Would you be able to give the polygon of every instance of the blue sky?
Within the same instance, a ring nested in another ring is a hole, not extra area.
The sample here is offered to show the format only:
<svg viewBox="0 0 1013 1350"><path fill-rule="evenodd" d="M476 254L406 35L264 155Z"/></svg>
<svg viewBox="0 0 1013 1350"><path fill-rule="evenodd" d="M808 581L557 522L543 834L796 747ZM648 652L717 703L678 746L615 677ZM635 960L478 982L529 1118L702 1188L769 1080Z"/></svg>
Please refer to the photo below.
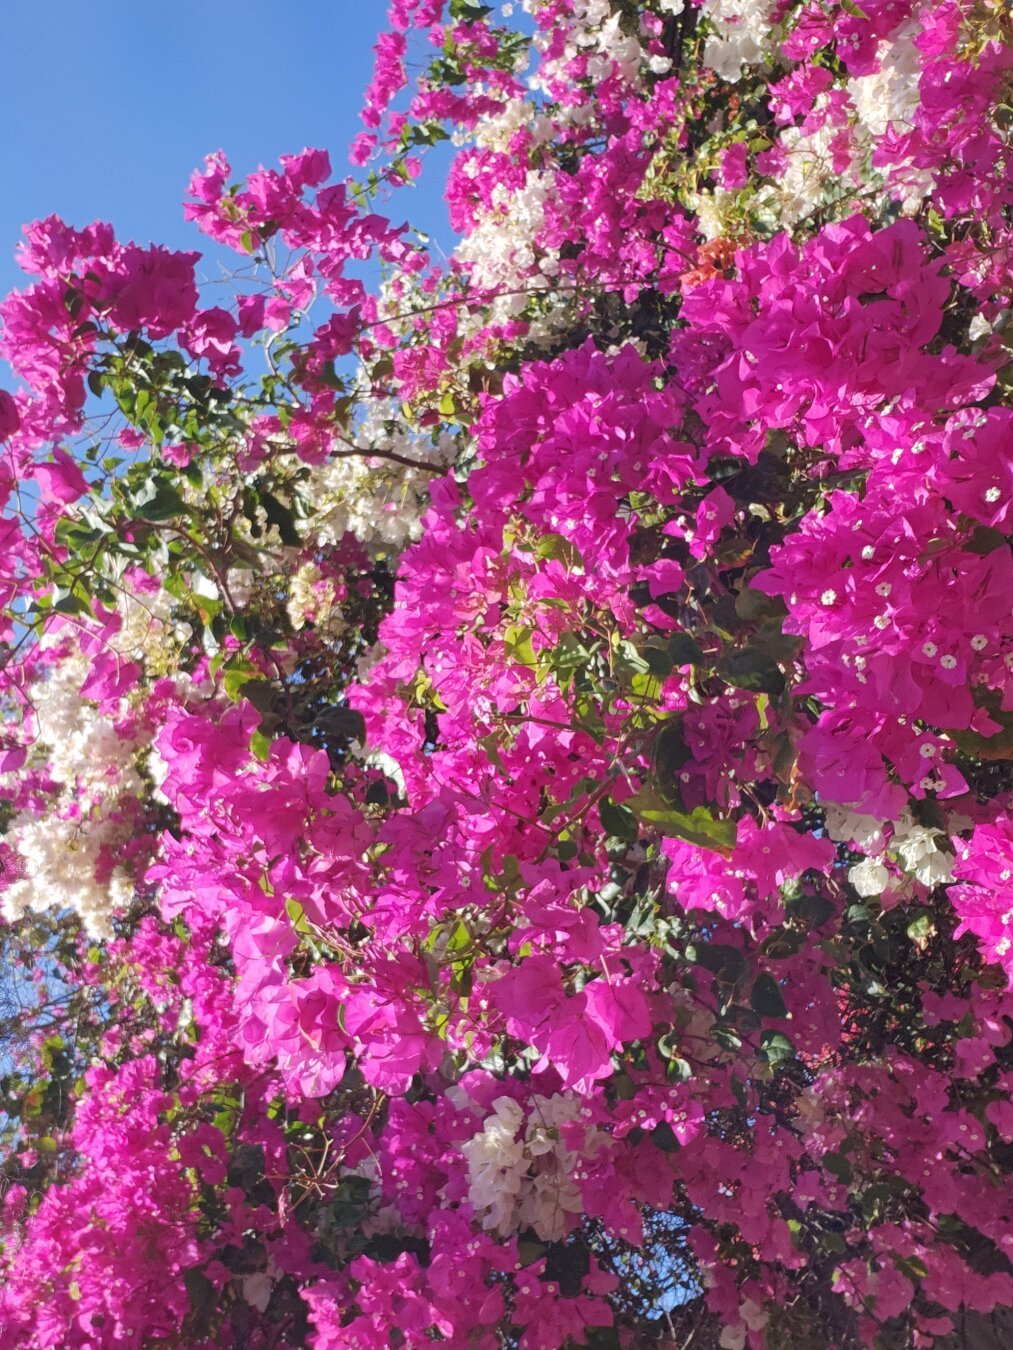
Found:
<svg viewBox="0 0 1013 1350"><path fill-rule="evenodd" d="M119 238L208 251L206 241L183 221L180 204L190 173L211 150L224 149L237 176L308 145L328 148L336 175L347 173L347 146L357 131L361 93L370 79L373 41L384 22L385 0L103 0L40 0L5 6L0 91L0 295L27 281L13 261L23 223L55 212L77 227L99 218L111 221ZM390 214L432 231L444 225L437 180L419 190L405 189L390 206Z"/></svg>

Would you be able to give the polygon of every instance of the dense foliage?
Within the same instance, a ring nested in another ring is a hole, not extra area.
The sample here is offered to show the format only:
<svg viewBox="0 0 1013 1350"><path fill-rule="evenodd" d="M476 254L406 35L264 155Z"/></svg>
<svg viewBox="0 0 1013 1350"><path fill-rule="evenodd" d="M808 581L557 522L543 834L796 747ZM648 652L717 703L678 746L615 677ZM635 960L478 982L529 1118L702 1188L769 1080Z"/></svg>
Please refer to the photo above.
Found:
<svg viewBox="0 0 1013 1350"><path fill-rule="evenodd" d="M186 215L232 261L227 288L200 288L200 255L119 242L108 225L31 224L19 255L28 283L2 303L0 345L18 389L1 395L3 948L8 963L0 1246L0 1348L312 1347L316 1350L561 1350L565 1347L929 1347L1013 1300L1013 889L1010 493L1011 70L1001 7L978 0L526 0L526 4L393 0L353 157L359 178L334 179L326 152L309 149L235 184L220 152L191 180ZM459 244L447 260L398 223L430 145L453 143L445 196Z"/></svg>

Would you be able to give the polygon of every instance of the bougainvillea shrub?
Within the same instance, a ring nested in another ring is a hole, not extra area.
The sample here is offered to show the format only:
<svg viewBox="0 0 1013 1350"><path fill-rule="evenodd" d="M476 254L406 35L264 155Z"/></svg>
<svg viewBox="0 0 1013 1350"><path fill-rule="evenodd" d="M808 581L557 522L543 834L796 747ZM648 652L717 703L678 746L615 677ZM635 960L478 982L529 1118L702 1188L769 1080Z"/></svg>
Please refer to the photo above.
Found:
<svg viewBox="0 0 1013 1350"><path fill-rule="evenodd" d="M184 209L210 259L228 257L228 286L201 286L211 262L51 218L25 228L22 288L0 304L10 391L0 393L1 934L13 1009L4 1024L0 1348L208 1346L221 1350L576 1350L933 1347L1013 1304L1013 700L1011 646L1011 57L1002 6L982 0L525 0L393 0L347 177L311 148L236 182L221 150L193 174ZM451 147L445 194L456 245L447 257L404 224L429 146Z"/></svg>

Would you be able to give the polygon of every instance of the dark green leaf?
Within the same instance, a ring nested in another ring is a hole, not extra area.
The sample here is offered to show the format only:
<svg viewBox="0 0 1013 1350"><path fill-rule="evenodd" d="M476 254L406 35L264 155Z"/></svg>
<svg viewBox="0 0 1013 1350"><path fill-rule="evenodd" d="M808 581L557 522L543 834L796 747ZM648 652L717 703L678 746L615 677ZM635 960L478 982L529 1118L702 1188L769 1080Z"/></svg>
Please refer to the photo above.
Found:
<svg viewBox="0 0 1013 1350"><path fill-rule="evenodd" d="M518 1246L518 1258L522 1267L530 1265L544 1256L547 1248L544 1243L532 1241L519 1241Z"/></svg>
<svg viewBox="0 0 1013 1350"><path fill-rule="evenodd" d="M610 836L632 843L637 839L638 829L636 815L624 804L617 804L608 798L604 798L597 804L603 827Z"/></svg>
<svg viewBox="0 0 1013 1350"><path fill-rule="evenodd" d="M830 919L835 911L835 905L825 896L818 893L806 894L802 895L794 909L803 920L811 927L816 928L820 927Z"/></svg>
<svg viewBox="0 0 1013 1350"><path fill-rule="evenodd" d="M914 1256L903 1256L891 1251L890 1255L892 1260L899 1271L912 1281L918 1281L928 1276L928 1268L920 1259Z"/></svg>
<svg viewBox="0 0 1013 1350"><path fill-rule="evenodd" d="M666 793L676 790L677 775L685 763L692 759L692 754L685 740L681 717L675 717L664 723L655 737L653 745L653 759L658 781Z"/></svg>
<svg viewBox="0 0 1013 1350"><path fill-rule="evenodd" d="M295 524L295 518L291 508L283 503L270 492L260 491L259 498L268 522L276 528L283 545L287 547L298 547L303 543Z"/></svg>
<svg viewBox="0 0 1013 1350"><path fill-rule="evenodd" d="M218 1292L215 1286L201 1270L191 1266L182 1273L190 1304L191 1329L205 1331L210 1327L211 1318L218 1302Z"/></svg>
<svg viewBox="0 0 1013 1350"><path fill-rule="evenodd" d="M724 984L735 985L743 981L748 972L748 963L742 951L728 944L703 942L687 948L687 956L713 974Z"/></svg>
<svg viewBox="0 0 1013 1350"><path fill-rule="evenodd" d="M657 1148L666 1153L673 1153L680 1149L681 1145L668 1121L662 1120L651 1131L650 1138Z"/></svg>
<svg viewBox="0 0 1013 1350"><path fill-rule="evenodd" d="M822 1162L825 1169L838 1179L845 1183L849 1183L853 1177L853 1170L851 1164L843 1154L836 1152L831 1152L824 1155Z"/></svg>
<svg viewBox="0 0 1013 1350"><path fill-rule="evenodd" d="M768 655L754 648L747 647L731 652L718 663L717 674L727 683L734 687L753 692L761 692L776 696L784 692L785 678L783 673Z"/></svg>
<svg viewBox="0 0 1013 1350"><path fill-rule="evenodd" d="M750 1003L755 1011L765 1017L784 1018L788 1013L780 987L777 982L769 973L763 972L756 977L750 997Z"/></svg>

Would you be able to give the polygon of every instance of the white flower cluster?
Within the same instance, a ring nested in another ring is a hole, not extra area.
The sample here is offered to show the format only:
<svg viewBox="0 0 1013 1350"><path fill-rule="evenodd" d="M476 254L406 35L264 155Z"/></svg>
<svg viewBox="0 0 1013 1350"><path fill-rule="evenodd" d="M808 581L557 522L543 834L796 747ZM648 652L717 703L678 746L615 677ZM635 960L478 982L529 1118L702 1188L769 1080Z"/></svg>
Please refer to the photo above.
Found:
<svg viewBox="0 0 1013 1350"><path fill-rule="evenodd" d="M47 775L57 786L42 810L25 808L12 821L7 837L21 859L23 875L2 892L3 915L11 922L22 918L28 910L74 911L92 936L104 938L111 934L111 913L133 900L133 883L124 869L115 867L108 879L99 880L103 853L113 852L124 840L125 828L118 808L124 800L141 795L144 785L135 765L144 740L123 726L132 709L127 698L120 699L116 710L105 714L80 695L91 666L68 624L43 634L39 647L55 656L44 677L35 681L26 692L33 712L33 754L45 762ZM106 649L125 662L145 659L164 660L171 602L164 590L148 595L119 594L120 628L106 639Z"/></svg>
<svg viewBox="0 0 1013 1350"><path fill-rule="evenodd" d="M115 868L108 882L100 882L96 877L100 851L111 839L110 822L88 815L81 818L63 817L54 813L42 816L22 812L13 822L11 836L21 857L25 875L3 891L3 913L8 922L16 922L29 911L68 910L75 912L91 936L104 939L111 936L111 915L114 910L128 905L133 898L133 883L123 868Z"/></svg>
<svg viewBox="0 0 1013 1350"><path fill-rule="evenodd" d="M846 88L857 115L855 132L860 152L864 155L891 130L900 134L912 128L920 102L919 82L924 60L914 41L922 27L916 20L907 20L888 38L879 43L876 55L876 68L872 73L848 80ZM891 168L890 183L902 183L905 190L904 211L915 211L934 185L934 175L928 170L908 164Z"/></svg>
<svg viewBox="0 0 1013 1350"><path fill-rule="evenodd" d="M778 223L788 228L802 220L827 200L828 190L840 189L840 175L833 170L833 155L831 146L835 129L827 114L828 98L822 94L813 105L813 115L824 120L816 130L805 132L796 127L785 127L778 142L786 155L785 170L776 188L767 189L765 195L777 214Z"/></svg>
<svg viewBox="0 0 1013 1350"><path fill-rule="evenodd" d="M554 189L551 176L538 169L527 170L524 186L516 191L500 183L492 192L492 207L458 246L457 255L477 287L498 292L488 322L504 322L522 312L527 303L530 291L547 287L559 264L552 255L538 259L533 241L544 232L546 205Z"/></svg>
<svg viewBox="0 0 1013 1350"><path fill-rule="evenodd" d="M549 1098L536 1094L531 1097L530 1113L509 1096L497 1097L481 1131L462 1146L469 1169L469 1199L485 1226L504 1236L529 1226L545 1241L558 1241L567 1233L582 1210L582 1200L574 1173L578 1155L566 1146L560 1127L578 1120L580 1111L579 1100L571 1094L557 1094ZM585 1155L595 1152L597 1130L585 1129Z"/></svg>
<svg viewBox="0 0 1013 1350"><path fill-rule="evenodd" d="M520 189L498 183L491 195L491 204L457 248L455 257L466 266L474 284L495 294L481 325L505 323L528 310L533 292L545 297L536 314L530 317L529 341L546 345L571 320L564 292L552 290L560 262L554 250L534 242L544 237L546 214L556 194L553 172L531 166ZM631 88L640 88L645 72L666 75L671 65L669 58L648 52L635 34L624 25L622 8L613 0L574 0L571 12L558 20L568 25L561 52L550 58L546 49L559 38L558 28L534 34L533 48L541 54L540 64L527 82L536 95L552 96L553 81L566 78L572 61L586 57L586 77L596 84L615 77ZM527 127L537 145L551 139L561 125L587 126L595 116L593 99L573 101L556 110L554 122L540 112L536 102L510 98L496 114L482 119L471 137L477 146L504 149L518 128ZM682 12L683 0L662 0L662 9L674 15ZM539 9L539 0L523 0L528 12Z"/></svg>
<svg viewBox="0 0 1013 1350"><path fill-rule="evenodd" d="M888 842L885 835L892 822L881 823L868 816L850 812L839 806L829 806L826 813L827 834L835 841L848 843L867 855L849 869L848 878L861 897L879 896L892 883L898 881L885 865L889 856L909 876L929 887L951 881L953 856L950 840L943 831L920 825L906 812L892 826Z"/></svg>
<svg viewBox="0 0 1013 1350"><path fill-rule="evenodd" d="M636 36L622 31L620 12L614 12L608 0L574 0L571 21L574 25L566 55L570 59L579 52L589 55L587 71L588 77L595 82L600 82L616 74L628 85L638 81L645 54Z"/></svg>
<svg viewBox="0 0 1013 1350"><path fill-rule="evenodd" d="M923 58L913 40L921 30L918 22L908 21L877 46L874 72L848 80L847 91L858 115L859 124L869 141L882 139L890 128L900 131L909 130L919 105L919 82Z"/></svg>
<svg viewBox="0 0 1013 1350"><path fill-rule="evenodd" d="M80 690L89 672L89 661L76 645L62 661L52 667L47 677L32 684L27 692L34 711L36 739L46 746L49 774L80 802L83 798L87 802L124 778L134 785L131 779L134 745L119 735L112 721L81 698Z"/></svg>
<svg viewBox="0 0 1013 1350"><path fill-rule="evenodd" d="M292 575L289 582L289 596L286 606L289 619L294 629L298 631L312 622L317 632L332 638L338 638L348 628L336 599L335 581L324 576L314 562L303 562Z"/></svg>
<svg viewBox="0 0 1013 1350"><path fill-rule="evenodd" d="M314 512L309 523L310 538L319 546L336 546L349 531L366 547L397 550L418 537L430 473L387 458L375 457L376 452L393 452L418 463L451 463L457 447L451 436L444 436L437 445L409 430L401 417L399 407L387 400L371 400L366 403L366 415L351 439L359 454L334 456L312 469L304 492Z"/></svg>
<svg viewBox="0 0 1013 1350"><path fill-rule="evenodd" d="M952 881L953 852L948 836L941 831L916 824L906 815L895 825L890 846L903 870L928 887ZM940 844L948 846L945 850Z"/></svg>
<svg viewBox="0 0 1013 1350"><path fill-rule="evenodd" d="M749 1332L762 1332L769 1322L769 1315L763 1307L753 1299L745 1298L741 1304L738 1311L742 1321L737 1324L728 1324L722 1330L718 1344L721 1350L745 1350Z"/></svg>
<svg viewBox="0 0 1013 1350"><path fill-rule="evenodd" d="M707 39L703 57L704 63L724 79L734 83L741 78L744 66L761 61L767 51L772 27L771 16L772 5L764 0L704 0L700 13L709 20L715 31Z"/></svg>
<svg viewBox="0 0 1013 1350"><path fill-rule="evenodd" d="M461 313L461 335L466 339L488 326L507 323L528 311L534 297L538 297L535 313L528 313L528 341L545 346L572 321L567 288L556 289L559 260L556 250L536 241L544 232L547 206L555 199L556 189L552 172L529 167L522 188L512 188L500 183L493 189L491 205L457 246L455 257L464 265L474 286L490 293L490 299L481 313Z"/></svg>
<svg viewBox="0 0 1013 1350"><path fill-rule="evenodd" d="M634 88L639 85L642 70L648 62L645 51L635 36L623 30L620 10L607 0L573 0L572 11L556 21L568 24L561 56L553 59L543 59L537 71L529 82L534 89L545 91L554 78L564 77L570 64L579 54L588 56L587 75L597 83L615 75ZM535 48L544 52L550 39L550 33L538 33L534 40ZM648 64L659 74L668 70L669 62ZM539 7L529 1L524 7L530 10ZM558 29L551 34L552 40L558 36Z"/></svg>
<svg viewBox="0 0 1013 1350"><path fill-rule="evenodd" d="M686 202L697 214L697 228L707 242L721 237L728 232L730 220L730 212L735 200L735 194L720 188L704 191L693 194Z"/></svg>
<svg viewBox="0 0 1013 1350"><path fill-rule="evenodd" d="M522 129L527 129L536 147L550 142L555 134L555 124L550 116L538 112L533 104L522 98L514 97L504 99L495 113L488 113L479 118L473 131L467 136L461 132L455 132L453 138L454 144L463 145L468 139L478 147L507 153L514 135Z"/></svg>
<svg viewBox="0 0 1013 1350"><path fill-rule="evenodd" d="M779 141L786 154L786 167L776 187L776 195L779 224L790 228L824 203L829 185L837 185L838 179L834 172L831 144L833 131L829 120L812 133L803 133L798 127L786 127Z"/></svg>

